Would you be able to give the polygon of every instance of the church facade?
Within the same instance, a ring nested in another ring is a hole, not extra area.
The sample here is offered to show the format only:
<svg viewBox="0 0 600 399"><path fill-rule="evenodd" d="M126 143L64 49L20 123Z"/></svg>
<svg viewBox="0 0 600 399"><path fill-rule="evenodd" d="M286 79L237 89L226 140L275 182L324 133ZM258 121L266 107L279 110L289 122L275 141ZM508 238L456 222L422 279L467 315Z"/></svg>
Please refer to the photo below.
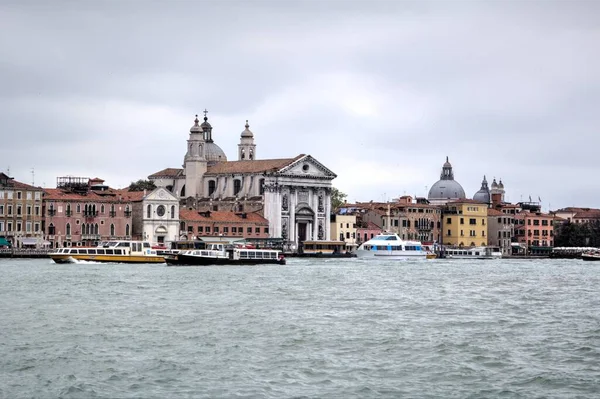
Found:
<svg viewBox="0 0 600 399"><path fill-rule="evenodd" d="M184 157L183 168L168 168L150 175L149 179L159 187L164 187L178 198L182 207L199 211L217 211L256 212L264 216L269 222L269 236L276 238L282 238L293 247L306 240L328 240L330 232L329 219L331 204L332 181L337 175L310 155L301 154L291 158L269 159L256 159L256 145L247 121L238 146L236 161L228 161L224 152L212 139L212 129L205 112L204 121L202 125L196 116L187 141L187 151Z"/></svg>

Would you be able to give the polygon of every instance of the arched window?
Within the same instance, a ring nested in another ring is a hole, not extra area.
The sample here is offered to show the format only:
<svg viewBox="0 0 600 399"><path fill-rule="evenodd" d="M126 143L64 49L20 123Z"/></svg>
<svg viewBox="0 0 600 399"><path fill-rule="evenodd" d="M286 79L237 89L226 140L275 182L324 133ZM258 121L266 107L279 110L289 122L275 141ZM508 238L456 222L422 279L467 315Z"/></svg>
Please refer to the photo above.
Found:
<svg viewBox="0 0 600 399"><path fill-rule="evenodd" d="M115 235L115 228L114 224L111 224L110 227L110 235L113 236Z"/></svg>
<svg viewBox="0 0 600 399"><path fill-rule="evenodd" d="M96 222L94 230L94 234L97 235L99 234L99 226Z"/></svg>
<svg viewBox="0 0 600 399"><path fill-rule="evenodd" d="M85 234L86 234L86 225L84 222L81 226L81 231L82 235Z"/></svg>
<svg viewBox="0 0 600 399"><path fill-rule="evenodd" d="M181 221L180 224L180 231L185 231L185 222Z"/></svg>
<svg viewBox="0 0 600 399"><path fill-rule="evenodd" d="M71 235L71 227L70 223L67 223L66 226L66 235Z"/></svg>
<svg viewBox="0 0 600 399"><path fill-rule="evenodd" d="M264 188L265 180L266 179L262 178L259 181L259 194L262 195L264 194Z"/></svg>
<svg viewBox="0 0 600 399"><path fill-rule="evenodd" d="M185 185L184 185L181 190L180 192L180 196L183 197L185 197Z"/></svg>
<svg viewBox="0 0 600 399"><path fill-rule="evenodd" d="M100 210L101 208L101 213L105 213L105 208L103 204L102 203Z"/></svg>
<svg viewBox="0 0 600 399"><path fill-rule="evenodd" d="M126 236L129 236L130 234L130 228L129 224L126 224L125 233Z"/></svg>
<svg viewBox="0 0 600 399"><path fill-rule="evenodd" d="M171 218L174 219L175 219L175 207L173 204L171 207Z"/></svg>
<svg viewBox="0 0 600 399"><path fill-rule="evenodd" d="M215 192L216 188L216 181L214 180L209 180L208 183L208 194L209 196L213 194Z"/></svg>
<svg viewBox="0 0 600 399"><path fill-rule="evenodd" d="M151 218L151 214L152 208L150 204L148 205L147 206L147 218Z"/></svg>
<svg viewBox="0 0 600 399"><path fill-rule="evenodd" d="M55 225L54 227L53 223L50 223L48 227L48 234L50 235L54 235L55 233Z"/></svg>
<svg viewBox="0 0 600 399"><path fill-rule="evenodd" d="M344 234L342 231L340 234L340 241L344 241Z"/></svg>
<svg viewBox="0 0 600 399"><path fill-rule="evenodd" d="M234 190L233 194L236 195L240 192L241 188L241 180L239 179L234 179Z"/></svg>

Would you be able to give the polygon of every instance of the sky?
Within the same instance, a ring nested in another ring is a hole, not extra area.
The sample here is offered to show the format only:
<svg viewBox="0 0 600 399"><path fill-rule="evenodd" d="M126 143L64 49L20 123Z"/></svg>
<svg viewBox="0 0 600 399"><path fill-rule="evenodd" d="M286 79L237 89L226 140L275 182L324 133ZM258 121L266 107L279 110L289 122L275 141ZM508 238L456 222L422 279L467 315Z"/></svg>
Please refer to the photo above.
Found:
<svg viewBox="0 0 600 399"><path fill-rule="evenodd" d="M214 139L232 161L237 159L237 145L247 119L254 134L258 159L293 157L302 153L311 155L338 175L332 184L348 195L348 201L387 201L402 195L424 196L438 179L447 155L453 166L455 177L470 198L479 189L484 175L504 181L507 201L541 200L544 210L572 206L599 207L600 141L600 1L296 1L292 2L246 1L3 1L0 5L0 170L21 182L54 188L59 176L99 177L117 189L167 167L181 167L193 118L207 108Z"/></svg>

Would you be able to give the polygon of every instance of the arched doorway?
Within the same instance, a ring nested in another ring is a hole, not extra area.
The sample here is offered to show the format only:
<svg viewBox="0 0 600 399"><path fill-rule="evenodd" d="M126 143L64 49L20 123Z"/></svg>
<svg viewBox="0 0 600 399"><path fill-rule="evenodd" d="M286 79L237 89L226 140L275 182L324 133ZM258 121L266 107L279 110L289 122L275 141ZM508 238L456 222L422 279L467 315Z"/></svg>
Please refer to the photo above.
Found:
<svg viewBox="0 0 600 399"><path fill-rule="evenodd" d="M163 226L160 226L156 228L154 233L155 239L158 244L163 244L165 243L165 239L168 233L168 232L167 228Z"/></svg>
<svg viewBox="0 0 600 399"><path fill-rule="evenodd" d="M315 220L315 214L313 210L306 204L300 204L296 207L295 216L295 224L296 238L298 245L307 240L313 240L313 232Z"/></svg>

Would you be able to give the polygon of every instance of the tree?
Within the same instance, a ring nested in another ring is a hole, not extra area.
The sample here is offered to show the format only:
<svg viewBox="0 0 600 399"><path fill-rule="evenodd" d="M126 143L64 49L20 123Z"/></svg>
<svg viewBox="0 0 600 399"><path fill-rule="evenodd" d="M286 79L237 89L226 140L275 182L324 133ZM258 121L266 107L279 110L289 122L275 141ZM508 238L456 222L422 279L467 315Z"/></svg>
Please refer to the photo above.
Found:
<svg viewBox="0 0 600 399"><path fill-rule="evenodd" d="M344 193L338 190L338 189L334 187L332 188L331 197L331 204L332 212L334 212L338 209L346 202L347 194Z"/></svg>
<svg viewBox="0 0 600 399"><path fill-rule="evenodd" d="M137 182L132 182L128 188L129 191L138 191L149 190L153 190L157 187L156 186L153 181L140 179L141 180L135 181Z"/></svg>

